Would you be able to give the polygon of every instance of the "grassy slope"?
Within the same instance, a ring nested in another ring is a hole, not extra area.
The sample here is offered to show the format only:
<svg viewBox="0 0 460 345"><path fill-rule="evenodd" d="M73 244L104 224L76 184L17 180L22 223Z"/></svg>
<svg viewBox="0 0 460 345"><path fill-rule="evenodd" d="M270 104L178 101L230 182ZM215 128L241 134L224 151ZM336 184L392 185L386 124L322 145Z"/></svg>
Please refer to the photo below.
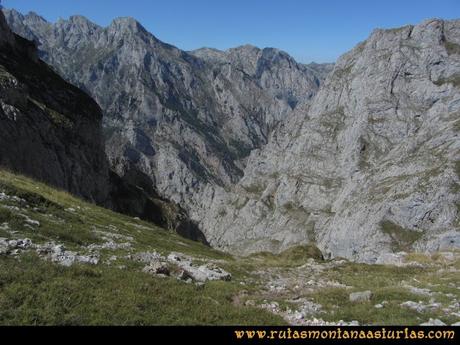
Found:
<svg viewBox="0 0 460 345"><path fill-rule="evenodd" d="M326 273L330 278L354 288L350 289L327 288L310 295L328 310L333 313L328 314L324 319L333 320L341 319L345 320L356 319L362 324L384 324L388 325L403 324L417 325L432 318L437 318L448 324L458 322L459 318L446 314L440 309L426 310L422 314L399 305L403 302L408 301L429 303L430 299L434 298L436 302L441 302L445 308L451 304L451 299L447 299L444 295L437 294L435 292L450 293L460 298L459 286L460 280L458 272L439 270L439 267L424 268L408 267L401 267L347 263L349 264ZM371 301L362 303L350 303L348 297L350 292L371 290L373 294ZM414 293L405 287L406 284L419 288L426 288L435 293L433 296L425 296ZM383 309L375 309L374 305L384 301L388 302ZM460 264L458 261L451 265L460 268ZM454 284L448 287L448 283Z"/></svg>
<svg viewBox="0 0 460 345"><path fill-rule="evenodd" d="M439 257L412 254L411 259L427 265L423 268L368 265L345 262L341 264L325 263L323 269L316 271L304 265L310 257L318 258L318 252L313 247L295 248L278 255L263 253L239 259L185 239L151 224L109 211L85 202L30 179L0 170L0 191L22 198L25 202L18 200L0 201L0 237L12 238L11 229L17 238L30 237L36 244L51 241L65 244L66 248L85 254L85 246L92 243L102 243L101 232L133 237L131 249L102 250L100 265L75 265L69 268L39 259L32 251L17 258L0 256L0 324L115 324L119 325L142 324L286 324L282 318L259 308L244 306L248 299L260 304L264 301L277 301L284 307L295 307L289 300L301 297L320 303L326 312L315 316L329 321L356 320L365 324L419 324L433 317L449 323L459 321L440 309L419 313L400 306L402 302L410 300L427 302L431 298L411 293L405 285L431 289L436 294L432 296L445 307L452 305L452 298L447 298L446 293L460 300L460 261L448 262ZM161 279L140 272L144 265L123 257L140 251L156 251L166 255L172 250L193 256L198 261L214 260L233 275L232 282L209 282L200 287L170 278ZM294 288L311 279L317 281L323 279L341 283L351 287ZM374 294L370 302L352 303L348 300L349 292L369 290ZM40 222L40 227L24 227L24 216L18 216L18 211L5 208L5 204L19 207L20 213ZM281 277L288 288L280 293L266 287ZM389 301L383 309L376 309L373 304ZM107 258L117 255L117 260L108 265ZM10 230L4 230L2 226L6 221Z"/></svg>
<svg viewBox="0 0 460 345"><path fill-rule="evenodd" d="M256 308L233 305L232 298L239 288L238 282L209 282L203 288L171 279L156 278L140 272L143 265L119 258L113 265L75 265L69 268L41 260L34 253L20 255L20 260L0 255L0 324L115 324L119 325L140 324L265 324L284 323L280 318ZM64 192L56 190L27 178L0 171L0 190L26 200L29 207L21 208L21 212L32 219L40 221L40 227L34 230L23 225L24 219L13 212L0 207L0 224L7 222L18 238L29 237L36 243L43 243L51 240L65 244L66 248L83 252L80 246L102 241L94 234L94 227L100 231L117 228L117 233L134 237L133 252L153 250L166 254L172 251L176 251L207 259L219 259L232 262L230 257L195 242L190 241L150 224L106 210L79 200ZM115 255L122 257L130 251L119 250L106 250L102 258ZM0 237L12 237L4 230L0 230ZM125 269L116 268L124 264ZM68 211L72 207L76 212Z"/></svg>

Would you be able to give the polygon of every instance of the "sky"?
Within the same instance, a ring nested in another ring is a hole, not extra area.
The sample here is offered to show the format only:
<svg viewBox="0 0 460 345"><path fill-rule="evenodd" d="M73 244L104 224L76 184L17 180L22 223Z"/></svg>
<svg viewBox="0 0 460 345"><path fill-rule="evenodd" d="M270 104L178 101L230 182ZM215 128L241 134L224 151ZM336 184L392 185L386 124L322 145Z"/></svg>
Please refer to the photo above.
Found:
<svg viewBox="0 0 460 345"><path fill-rule="evenodd" d="M223 50L245 44L250 44L260 47L276 47L287 52L300 62L334 62L338 57L369 36L374 28L389 28L418 23L429 18L438 18L449 19L460 18L460 0L267 0L132 0L128 1L116 0L0 0L4 7L15 9L25 14L32 10L51 22L77 14L83 15L99 25L106 26L116 17L130 16L135 18L156 37L183 50L191 50L203 47L211 47Z"/></svg>

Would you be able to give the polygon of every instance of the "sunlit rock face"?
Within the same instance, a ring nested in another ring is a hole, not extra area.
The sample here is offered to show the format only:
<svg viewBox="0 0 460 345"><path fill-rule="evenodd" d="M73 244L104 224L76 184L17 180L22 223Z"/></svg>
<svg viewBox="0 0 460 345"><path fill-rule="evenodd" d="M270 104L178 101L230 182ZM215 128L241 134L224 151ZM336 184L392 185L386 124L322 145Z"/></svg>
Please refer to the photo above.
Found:
<svg viewBox="0 0 460 345"><path fill-rule="evenodd" d="M385 253L409 250L441 250L459 246L460 100L460 21L429 20L418 25L389 30L375 30L368 39L340 58L309 108L298 108L290 120L271 135L267 147L252 152L243 177L230 193L222 190L215 194L202 226L212 244L244 253L261 250L277 251L297 243L316 242L325 254L372 262Z"/></svg>

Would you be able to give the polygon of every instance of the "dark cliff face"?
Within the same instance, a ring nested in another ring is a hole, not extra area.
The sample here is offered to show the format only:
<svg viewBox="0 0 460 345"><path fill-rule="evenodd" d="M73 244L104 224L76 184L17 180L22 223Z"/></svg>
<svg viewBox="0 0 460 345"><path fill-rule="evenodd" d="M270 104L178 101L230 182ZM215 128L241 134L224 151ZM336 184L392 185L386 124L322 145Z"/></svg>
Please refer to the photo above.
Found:
<svg viewBox="0 0 460 345"><path fill-rule="evenodd" d="M89 200L102 204L107 203L108 191L108 166L103 147L101 123L102 115L99 106L85 93L65 81L43 62L39 60L33 43L12 33L9 29L2 14L0 14L0 75L0 166L32 177L68 191Z"/></svg>

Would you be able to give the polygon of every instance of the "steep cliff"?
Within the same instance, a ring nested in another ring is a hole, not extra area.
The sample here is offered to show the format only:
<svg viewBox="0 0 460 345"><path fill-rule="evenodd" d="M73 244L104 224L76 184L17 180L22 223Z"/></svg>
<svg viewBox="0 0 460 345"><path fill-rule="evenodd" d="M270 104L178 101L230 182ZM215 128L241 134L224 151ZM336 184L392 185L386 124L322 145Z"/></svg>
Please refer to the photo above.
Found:
<svg viewBox="0 0 460 345"><path fill-rule="evenodd" d="M12 33L5 22L4 16L0 12L0 166L28 175L100 204L106 203L109 194L108 165L104 150L101 125L102 115L100 108L91 98L77 88L67 83L38 58L36 49L33 43Z"/></svg>
<svg viewBox="0 0 460 345"><path fill-rule="evenodd" d="M389 30L375 30L368 39L340 58L309 109L299 109L289 122L273 134L265 148L252 153L243 178L230 194L222 190L215 195L202 225L211 244L244 253L260 250L278 251L288 246L300 243L315 242L325 253L374 263L387 252L406 250L440 250L459 247L460 243L459 225L460 97L460 21L428 20L418 25Z"/></svg>

